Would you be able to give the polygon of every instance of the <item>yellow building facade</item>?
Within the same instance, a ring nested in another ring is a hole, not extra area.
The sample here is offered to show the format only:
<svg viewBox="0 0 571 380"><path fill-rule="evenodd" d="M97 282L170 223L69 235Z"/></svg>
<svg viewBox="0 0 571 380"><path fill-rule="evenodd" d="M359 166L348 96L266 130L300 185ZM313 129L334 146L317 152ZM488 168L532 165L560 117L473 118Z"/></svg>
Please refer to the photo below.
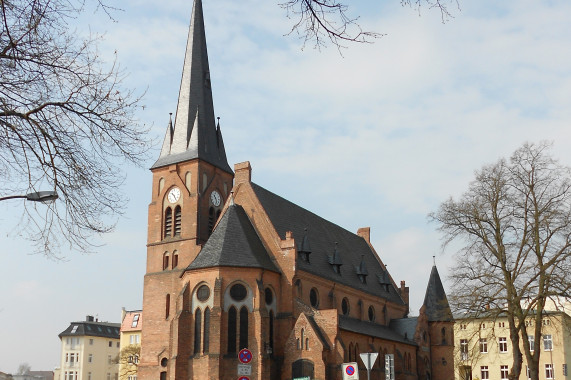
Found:
<svg viewBox="0 0 571 380"><path fill-rule="evenodd" d="M461 380L506 380L513 364L513 348L510 340L508 322L506 317L500 315L493 318L462 316L455 316L454 334L455 338L455 380ZM542 335L540 346L539 380L567 379L571 378L568 367L571 360L571 317L563 312L557 311L546 312L542 322ZM523 358L522 370L518 380L526 380L530 378L523 347L521 347ZM530 340L526 343L533 347L533 338L534 320L530 319L527 323Z"/></svg>
<svg viewBox="0 0 571 380"><path fill-rule="evenodd" d="M119 372L119 380L137 380L138 366L140 356L141 342L141 333L143 322L143 315L141 310L129 311L122 309L122 319L120 335Z"/></svg>

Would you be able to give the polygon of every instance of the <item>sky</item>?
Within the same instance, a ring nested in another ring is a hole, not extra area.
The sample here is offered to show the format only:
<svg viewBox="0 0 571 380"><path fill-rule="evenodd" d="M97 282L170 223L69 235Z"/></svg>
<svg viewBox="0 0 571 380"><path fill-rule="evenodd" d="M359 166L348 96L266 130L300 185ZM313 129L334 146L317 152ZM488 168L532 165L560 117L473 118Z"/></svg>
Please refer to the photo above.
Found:
<svg viewBox="0 0 571 380"><path fill-rule="evenodd" d="M454 250L443 251L437 226L428 222L427 215L449 197L458 197L466 190L477 169L511 153L525 142L553 141L552 154L566 165L571 165L571 2L564 0L535 1L527 0L462 0L450 9L454 17L443 25L438 10L401 7L399 0L352 0L349 12L360 17L362 28L385 34L373 44L352 44L340 54L334 47L319 50L305 46L295 33L288 35L293 22L276 2L257 0L203 0L215 113L220 118L229 164L251 161L253 181L351 231L369 225L373 244L397 284L403 279L410 288L412 315L419 313L434 258L447 288L446 276L454 259ZM104 321L120 322L121 308L141 309L146 252L147 207L151 197L151 166L158 154L170 112L175 112L192 3L188 1L121 0L112 20L99 11L78 20L77 33L104 32L99 51L110 61L116 50L119 62L129 75L124 84L146 94L138 118L150 127L156 146L144 168L127 166L123 190L129 197L125 215L120 219L114 232L103 237L103 245L90 255L70 251L63 260L52 260L36 253L18 235L19 201L2 202L0 217L0 371L13 372L25 361L35 370L50 370L59 365L60 343L58 336L72 322L93 315Z"/></svg>

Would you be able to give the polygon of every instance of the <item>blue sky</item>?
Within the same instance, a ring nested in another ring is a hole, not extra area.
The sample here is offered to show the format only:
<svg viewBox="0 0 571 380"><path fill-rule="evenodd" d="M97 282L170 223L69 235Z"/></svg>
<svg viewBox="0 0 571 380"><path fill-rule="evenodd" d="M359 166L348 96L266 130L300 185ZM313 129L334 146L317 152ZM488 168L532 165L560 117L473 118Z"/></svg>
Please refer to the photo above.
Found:
<svg viewBox="0 0 571 380"><path fill-rule="evenodd" d="M399 0L358 0L351 6L364 28L387 34L373 44L353 45L340 56L334 47L318 51L287 34L292 24L278 4L262 1L203 0L215 110L220 117L229 163L251 161L254 182L352 231L370 225L373 244L397 283L404 279L411 288L411 310L416 315L422 302L434 254L441 276L445 276L455 252L441 253L439 235L425 217L449 196L457 196L466 189L476 169L512 152L525 141L553 140L553 154L570 166L571 108L571 4L567 1L463 0L450 21L442 25L439 12L423 8L420 12L401 6ZM152 127L157 146L145 168L128 167L124 190L130 198L125 217L120 219L115 232L104 237L105 245L89 256L70 252L65 260L57 261L30 254L31 248L17 236L19 202L3 202L0 220L0 337L0 351L0 371L13 372L24 361L37 370L48 370L58 365L60 345L57 335L73 320L82 320L88 313L102 320L119 322L122 307L133 309L141 308L146 249L147 206L150 200L150 167L158 154L169 112L175 111L191 7L191 1L117 1L124 11L116 13L113 23L101 13L90 14L78 26L78 34L93 31L106 33L99 50L109 60L116 49L121 66L130 73L126 84L146 94L139 118Z"/></svg>

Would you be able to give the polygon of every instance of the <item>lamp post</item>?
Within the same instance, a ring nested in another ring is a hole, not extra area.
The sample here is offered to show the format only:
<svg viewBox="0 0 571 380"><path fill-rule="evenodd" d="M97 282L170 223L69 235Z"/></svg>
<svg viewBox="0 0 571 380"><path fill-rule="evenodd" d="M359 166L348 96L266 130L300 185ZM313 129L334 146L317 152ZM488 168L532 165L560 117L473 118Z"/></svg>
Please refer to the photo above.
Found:
<svg viewBox="0 0 571 380"><path fill-rule="evenodd" d="M58 194L54 191L38 191L40 192L35 192L22 195L14 195L10 196L0 197L0 201L11 199L16 199L20 198L35 202L50 203L54 201L58 198Z"/></svg>

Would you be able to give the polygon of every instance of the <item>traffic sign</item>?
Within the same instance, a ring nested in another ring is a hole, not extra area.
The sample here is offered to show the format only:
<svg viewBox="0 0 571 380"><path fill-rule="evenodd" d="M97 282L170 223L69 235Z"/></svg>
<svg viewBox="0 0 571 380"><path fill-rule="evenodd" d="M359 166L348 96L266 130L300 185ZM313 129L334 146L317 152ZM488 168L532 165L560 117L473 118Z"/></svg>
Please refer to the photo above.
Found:
<svg viewBox="0 0 571 380"><path fill-rule="evenodd" d="M239 380L250 380L250 378L246 376L242 376L237 379Z"/></svg>
<svg viewBox="0 0 571 380"><path fill-rule="evenodd" d="M394 359L394 354L386 354L385 357L385 380L395 380Z"/></svg>
<svg viewBox="0 0 571 380"><path fill-rule="evenodd" d="M358 370L358 366L356 362L352 362L350 363L343 363L342 366L342 372L343 380L359 380Z"/></svg>
<svg viewBox="0 0 571 380"><path fill-rule="evenodd" d="M251 375L251 365L249 364L238 364L237 374L240 375Z"/></svg>
<svg viewBox="0 0 571 380"><path fill-rule="evenodd" d="M244 364L249 364L252 359L252 355L251 351L245 348L239 352L239 361Z"/></svg>
<svg viewBox="0 0 571 380"><path fill-rule="evenodd" d="M372 369L373 366L378 356L378 353L374 353L370 352L371 353L361 353L360 356L365 366L368 370Z"/></svg>

